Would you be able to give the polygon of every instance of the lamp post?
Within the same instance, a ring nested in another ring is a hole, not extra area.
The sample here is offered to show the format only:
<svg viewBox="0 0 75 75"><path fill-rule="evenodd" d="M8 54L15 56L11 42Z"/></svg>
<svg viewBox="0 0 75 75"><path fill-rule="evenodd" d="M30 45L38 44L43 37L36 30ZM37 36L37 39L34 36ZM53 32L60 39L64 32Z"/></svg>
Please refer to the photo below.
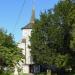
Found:
<svg viewBox="0 0 75 75"><path fill-rule="evenodd" d="M22 44L23 42L25 45L25 63L26 65L26 39L24 37L22 40Z"/></svg>

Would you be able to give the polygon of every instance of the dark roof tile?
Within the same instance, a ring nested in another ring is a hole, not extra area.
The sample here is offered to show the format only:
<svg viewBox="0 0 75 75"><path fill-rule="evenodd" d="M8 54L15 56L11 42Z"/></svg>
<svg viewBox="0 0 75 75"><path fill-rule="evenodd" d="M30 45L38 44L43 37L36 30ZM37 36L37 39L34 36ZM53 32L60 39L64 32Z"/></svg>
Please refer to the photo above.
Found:
<svg viewBox="0 0 75 75"><path fill-rule="evenodd" d="M32 27L33 23L30 23L25 26L20 29L32 29Z"/></svg>

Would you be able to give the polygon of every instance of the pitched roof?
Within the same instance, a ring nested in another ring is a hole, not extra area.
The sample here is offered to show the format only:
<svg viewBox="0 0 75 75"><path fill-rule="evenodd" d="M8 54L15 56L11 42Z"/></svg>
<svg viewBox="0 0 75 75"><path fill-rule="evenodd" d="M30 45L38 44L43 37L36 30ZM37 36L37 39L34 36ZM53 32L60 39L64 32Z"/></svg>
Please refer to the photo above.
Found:
<svg viewBox="0 0 75 75"><path fill-rule="evenodd" d="M32 27L33 23L30 23L25 26L20 29L32 29Z"/></svg>

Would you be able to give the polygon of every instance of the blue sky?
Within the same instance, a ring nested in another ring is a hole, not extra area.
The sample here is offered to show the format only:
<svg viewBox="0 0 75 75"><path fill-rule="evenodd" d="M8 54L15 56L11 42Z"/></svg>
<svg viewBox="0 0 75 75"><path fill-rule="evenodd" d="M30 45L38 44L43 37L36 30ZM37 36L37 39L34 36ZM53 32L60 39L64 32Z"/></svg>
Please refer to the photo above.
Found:
<svg viewBox="0 0 75 75"><path fill-rule="evenodd" d="M27 24L30 20L32 9L33 4L32 0L25 0L25 4L23 10L22 11L19 20L18 18L20 11L22 8L22 7L24 0L0 0L0 28L3 28L9 32L7 33L11 33L14 34L14 37L16 41L19 41L21 39L22 35L22 33L21 28ZM35 8L36 18L39 18L40 12L54 7L54 5L59 1L57 0L35 0L34 4ZM16 23L17 21L17 25Z"/></svg>

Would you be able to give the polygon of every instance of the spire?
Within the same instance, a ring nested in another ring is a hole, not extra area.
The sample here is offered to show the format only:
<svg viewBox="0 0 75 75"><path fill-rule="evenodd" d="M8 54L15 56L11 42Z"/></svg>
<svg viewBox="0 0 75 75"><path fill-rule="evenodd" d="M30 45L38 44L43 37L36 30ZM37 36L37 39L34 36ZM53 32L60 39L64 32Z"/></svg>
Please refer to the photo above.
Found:
<svg viewBox="0 0 75 75"><path fill-rule="evenodd" d="M35 0L32 0L32 15L31 16L30 23L34 23L35 21L35 8L33 7L35 7L34 3L35 5Z"/></svg>
<svg viewBox="0 0 75 75"><path fill-rule="evenodd" d="M35 22L35 13L34 4L34 0L33 2L32 13L30 21L28 24L21 28L22 30L25 29L32 29L32 27Z"/></svg>
<svg viewBox="0 0 75 75"><path fill-rule="evenodd" d="M34 6L32 9L32 13L30 21L30 23L34 23L35 21L35 11Z"/></svg>

